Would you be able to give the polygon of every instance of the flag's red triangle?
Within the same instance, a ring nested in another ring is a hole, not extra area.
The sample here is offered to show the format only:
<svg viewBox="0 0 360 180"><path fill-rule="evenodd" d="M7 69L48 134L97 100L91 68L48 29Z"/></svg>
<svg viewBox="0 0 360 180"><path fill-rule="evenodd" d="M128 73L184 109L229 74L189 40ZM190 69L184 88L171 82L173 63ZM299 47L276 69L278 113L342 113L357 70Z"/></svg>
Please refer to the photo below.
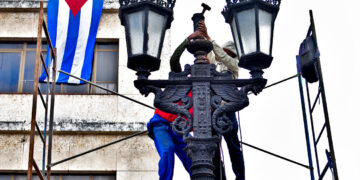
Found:
<svg viewBox="0 0 360 180"><path fill-rule="evenodd" d="M78 13L82 7L88 0L65 0L67 3L71 11L74 16L75 17Z"/></svg>

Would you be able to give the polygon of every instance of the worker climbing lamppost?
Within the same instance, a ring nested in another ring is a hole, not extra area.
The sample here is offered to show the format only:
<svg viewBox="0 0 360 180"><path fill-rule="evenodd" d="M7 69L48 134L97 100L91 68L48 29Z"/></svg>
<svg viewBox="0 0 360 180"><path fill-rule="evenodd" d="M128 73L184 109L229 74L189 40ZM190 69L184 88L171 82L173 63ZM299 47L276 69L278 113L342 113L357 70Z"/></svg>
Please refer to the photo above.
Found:
<svg viewBox="0 0 360 180"><path fill-rule="evenodd" d="M266 81L262 76L263 70L271 65L272 59L271 55L274 24L281 0L226 0L227 4L223 12L226 22L230 24L239 59L239 66L249 70L252 77L251 79L233 79L230 72L226 73L216 72L214 64L208 64L204 58L212 49L212 43L205 39L201 38L190 41L186 49L195 56L194 66L186 65L182 73L169 72L169 80L148 80L150 72L158 70L160 65L160 56L166 29L170 28L173 17L174 0L165 1L161 0L120 0L120 11L119 15L121 22L125 27L128 56L128 67L136 71L138 78L134 83L141 93L146 96L151 92L155 94L154 106L163 111L179 115L172 125L174 132L182 134L187 145L185 149L192 162L192 179L200 180L205 179L214 179L213 171L214 167L212 160L218 143L221 139L221 135L232 129L232 123L225 113L238 111L249 105L247 94L251 91L257 95L265 87ZM203 12L210 7L204 6L204 11L193 15L194 29L197 30L198 22L204 19ZM195 111L192 117L188 110L191 106ZM187 95L191 90L193 95L191 100ZM194 136L187 136L192 129ZM178 100L182 102L182 105L177 104Z"/></svg>

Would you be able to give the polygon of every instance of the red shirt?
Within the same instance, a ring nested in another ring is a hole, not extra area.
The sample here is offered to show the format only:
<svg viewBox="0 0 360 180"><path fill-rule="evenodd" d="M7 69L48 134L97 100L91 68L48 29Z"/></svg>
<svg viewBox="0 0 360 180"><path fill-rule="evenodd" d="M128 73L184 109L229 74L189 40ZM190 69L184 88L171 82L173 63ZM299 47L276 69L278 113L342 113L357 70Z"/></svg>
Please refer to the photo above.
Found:
<svg viewBox="0 0 360 180"><path fill-rule="evenodd" d="M159 115L161 117L170 122L173 122L178 116L177 114L173 114L162 111L158 109L156 109L155 112L155 114ZM192 106L189 110L190 114L193 115L193 108ZM191 90L188 94L189 97L192 98L192 92ZM179 100L178 104L180 105L182 104Z"/></svg>

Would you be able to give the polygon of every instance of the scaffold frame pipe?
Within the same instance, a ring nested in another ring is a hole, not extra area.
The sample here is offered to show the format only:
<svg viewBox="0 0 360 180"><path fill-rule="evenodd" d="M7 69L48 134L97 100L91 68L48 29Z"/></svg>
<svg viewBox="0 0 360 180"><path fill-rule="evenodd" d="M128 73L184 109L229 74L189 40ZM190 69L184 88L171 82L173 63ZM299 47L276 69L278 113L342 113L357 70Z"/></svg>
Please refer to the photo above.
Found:
<svg viewBox="0 0 360 180"><path fill-rule="evenodd" d="M317 64L316 62L319 78L319 85L321 92L321 98L323 106L323 112L324 112L326 128L327 132L328 140L330 151L333 170L333 172L335 180L339 180L338 174L336 161L333 143L332 138L331 128L330 126L329 115L327 106L327 102L326 98L325 89L324 85L320 58L319 58ZM309 10L311 26L312 28L312 35L314 38L316 48L318 48L317 38L315 25L314 21L313 14L312 10Z"/></svg>
<svg viewBox="0 0 360 180"><path fill-rule="evenodd" d="M32 107L31 122L30 133L29 150L28 167L27 174L27 178L28 180L32 180L32 171L34 164L34 154L35 134L36 119L38 91L39 77L40 58L41 48L41 40L42 30L43 12L44 14L43 6L43 2L41 2L40 5L39 17L38 21L37 42L37 46L35 64L34 75L33 94ZM35 168L36 172L38 173L39 169ZM40 135L41 137L41 132Z"/></svg>
<svg viewBox="0 0 360 180"><path fill-rule="evenodd" d="M309 165L311 167L313 167L311 148L310 140L307 120L306 107L305 102L304 93L303 89L301 76L299 76L298 79L300 95L301 104L303 120L305 135L306 144L307 148L308 159ZM300 61L299 60L299 56L296 56L296 61L297 69L298 73L300 73L300 69L299 65ZM310 174L311 180L315 180L314 172L314 168L310 169Z"/></svg>

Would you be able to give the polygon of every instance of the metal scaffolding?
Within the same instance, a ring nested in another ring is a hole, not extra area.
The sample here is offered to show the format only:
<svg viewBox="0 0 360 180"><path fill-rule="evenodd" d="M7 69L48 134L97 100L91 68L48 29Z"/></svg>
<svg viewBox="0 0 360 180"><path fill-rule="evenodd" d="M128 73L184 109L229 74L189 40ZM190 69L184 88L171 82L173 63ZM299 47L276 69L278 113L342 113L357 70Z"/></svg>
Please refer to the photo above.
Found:
<svg viewBox="0 0 360 180"><path fill-rule="evenodd" d="M50 78L50 73L45 63L43 56L41 52L42 42L42 30L44 30L46 37L47 43L50 47L51 55L54 61L53 66L53 79L51 95L50 113L49 138L49 148L51 148L52 142L52 130L54 114L54 100L55 92L54 94L55 86L55 81L56 57L56 51L53 47L47 30L46 24L43 18L44 12L43 6L43 2L40 2L40 7L38 23L37 45L35 66L34 75L33 94L32 113L31 118L30 139L29 152L28 169L27 176L28 180L32 180L32 168L34 167L37 174L41 180L44 180L44 175L43 175L45 164L46 145L47 133L47 127L49 107L48 103L49 103L48 99ZM41 172L37 162L34 159L34 154L35 132L35 126L38 133L41 138L43 145L43 157L42 168L43 172ZM44 126L43 135L36 121L37 103L38 95L39 95L45 110ZM46 73L47 79L47 85L46 100L44 100L43 94L39 85L40 64L40 60L43 67ZM48 156L51 157L51 150L49 150Z"/></svg>
<svg viewBox="0 0 360 180"><path fill-rule="evenodd" d="M310 142L310 138L312 136L313 145L316 162L316 169L318 177L318 180L322 180L329 169L333 172L333 178L337 180L339 179L338 174L333 143L330 125L329 115L328 113L326 97L325 92L325 88L321 68L320 57L315 63L318 80L318 91L314 102L311 102L309 87L309 83L305 79L308 110L308 116L307 114L303 88L303 84L301 76L298 77L299 85L304 124L307 146L309 166L313 167L311 146ZM313 113L317 103L320 99L319 99L321 94L321 100L322 100L323 110L325 121L321 129L320 133L316 136L314 125ZM322 136L325 129L327 133L327 139L329 147L324 151L328 161L322 170L320 167L318 152L318 145L319 141ZM312 10L309 11L310 17L310 25L307 37L308 36L312 36L315 44L315 48L318 49L316 34L315 25ZM310 136L308 128L307 117L310 116L311 132L311 136ZM314 168L310 169L311 180L315 180ZM297 55L297 65L298 73L300 73L299 61L299 57Z"/></svg>

